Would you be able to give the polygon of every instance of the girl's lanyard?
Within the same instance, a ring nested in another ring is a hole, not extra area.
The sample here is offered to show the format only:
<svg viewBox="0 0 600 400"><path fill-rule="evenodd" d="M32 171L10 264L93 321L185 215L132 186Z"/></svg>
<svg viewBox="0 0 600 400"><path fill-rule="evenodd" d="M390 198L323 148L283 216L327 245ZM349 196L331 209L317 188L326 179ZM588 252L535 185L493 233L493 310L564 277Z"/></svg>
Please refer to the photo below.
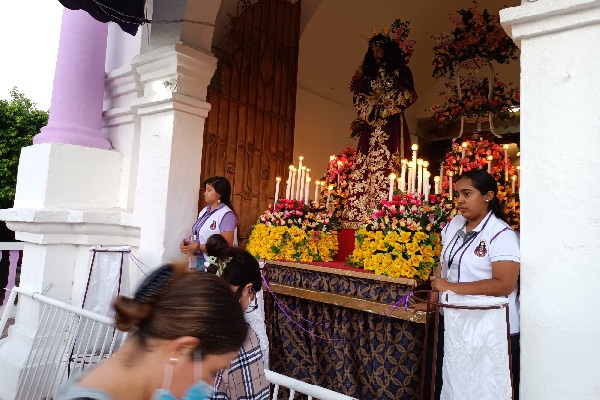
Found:
<svg viewBox="0 0 600 400"><path fill-rule="evenodd" d="M466 227L466 222L463 227L456 232L451 242L454 241L449 253L448 269L450 269L455 258L462 248L463 249L458 262L458 277L457 281L460 282L460 275L461 265L462 259L467 250L469 246L482 231L484 230L492 215L491 212L486 219L484 224L479 231L472 231L467 234L463 242L454 253L454 249L459 239L459 232Z"/></svg>
<svg viewBox="0 0 600 400"><path fill-rule="evenodd" d="M220 207L217 207L215 210L211 211L209 209L203 214L200 217L194 224L192 230L192 234L200 236L200 231L206 222L207 222L211 215L215 213Z"/></svg>

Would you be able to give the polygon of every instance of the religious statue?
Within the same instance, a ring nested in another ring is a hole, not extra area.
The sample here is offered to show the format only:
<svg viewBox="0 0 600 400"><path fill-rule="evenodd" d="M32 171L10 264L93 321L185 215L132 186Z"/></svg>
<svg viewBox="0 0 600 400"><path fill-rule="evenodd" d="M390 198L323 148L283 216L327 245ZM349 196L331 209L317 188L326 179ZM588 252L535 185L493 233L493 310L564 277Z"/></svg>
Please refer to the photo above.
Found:
<svg viewBox="0 0 600 400"><path fill-rule="evenodd" d="M361 66L352 80L351 86L354 104L359 116L353 125L359 127L360 133L354 170L350 176L345 212L342 220L345 228L356 228L357 224L364 221L388 195L390 174L400 170L401 160L410 154L410 136L403 112L416 101L417 97L414 87L412 73L406 64L412 53L412 40L407 46L406 41L399 46L398 39L405 39L408 32L408 22L403 23L396 21L391 37L384 32L374 35L369 41L369 46Z"/></svg>

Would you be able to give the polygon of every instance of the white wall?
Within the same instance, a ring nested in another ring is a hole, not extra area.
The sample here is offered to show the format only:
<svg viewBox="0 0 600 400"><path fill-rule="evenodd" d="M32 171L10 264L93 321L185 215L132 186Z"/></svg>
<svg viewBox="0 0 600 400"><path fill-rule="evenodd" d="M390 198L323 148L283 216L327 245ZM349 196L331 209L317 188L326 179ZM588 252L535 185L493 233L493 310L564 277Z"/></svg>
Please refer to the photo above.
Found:
<svg viewBox="0 0 600 400"><path fill-rule="evenodd" d="M584 400L600 398L600 314L598 310L597 296L600 279L600 212L597 204L600 197L600 186L595 183L600 165L600 117L600 75L597 67L600 63L600 1L564 0L557 4L543 2L531 3L503 12L503 21L512 28L514 37L521 40L521 116L521 146L522 150L521 231L521 398L535 400L573 399Z"/></svg>

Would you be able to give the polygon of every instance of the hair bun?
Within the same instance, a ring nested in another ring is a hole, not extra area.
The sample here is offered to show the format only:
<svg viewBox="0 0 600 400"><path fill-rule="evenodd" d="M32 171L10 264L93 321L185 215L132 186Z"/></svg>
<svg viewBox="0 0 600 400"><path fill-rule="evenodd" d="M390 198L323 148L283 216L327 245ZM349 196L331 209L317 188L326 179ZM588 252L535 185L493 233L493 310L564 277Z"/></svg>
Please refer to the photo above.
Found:
<svg viewBox="0 0 600 400"><path fill-rule="evenodd" d="M152 305L149 303L144 303L128 297L122 296L118 296L113 303L113 306L115 310L115 324L118 329L124 332L128 332L134 328L139 326L142 322L148 318L152 312Z"/></svg>

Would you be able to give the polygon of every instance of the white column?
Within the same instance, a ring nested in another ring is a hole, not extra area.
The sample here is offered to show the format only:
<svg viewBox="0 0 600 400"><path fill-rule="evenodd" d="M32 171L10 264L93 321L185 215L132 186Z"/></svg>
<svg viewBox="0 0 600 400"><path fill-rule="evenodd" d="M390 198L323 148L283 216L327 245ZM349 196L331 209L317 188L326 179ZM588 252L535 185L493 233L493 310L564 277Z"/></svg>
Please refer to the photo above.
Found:
<svg viewBox="0 0 600 400"><path fill-rule="evenodd" d="M141 226L140 249L140 259L151 267L183 257L178 248L181 238L187 236L197 216L199 192L204 123L211 105L206 102L207 87L215 71L217 61L215 57L182 44L174 44L157 49L134 58L133 65L143 87L144 97L134 100L133 107L140 118L139 165L134 210L134 216Z"/></svg>
<svg viewBox="0 0 600 400"><path fill-rule="evenodd" d="M600 211L597 206L600 195L600 185L594 184L600 165L600 118L600 73L600 0L563 0L559 1L523 2L521 6L503 10L501 16L503 26L521 46L521 173L523 181L521 193L521 399L593 399L599 396L598 372L600 368L600 312L598 306L598 294L600 247Z"/></svg>

